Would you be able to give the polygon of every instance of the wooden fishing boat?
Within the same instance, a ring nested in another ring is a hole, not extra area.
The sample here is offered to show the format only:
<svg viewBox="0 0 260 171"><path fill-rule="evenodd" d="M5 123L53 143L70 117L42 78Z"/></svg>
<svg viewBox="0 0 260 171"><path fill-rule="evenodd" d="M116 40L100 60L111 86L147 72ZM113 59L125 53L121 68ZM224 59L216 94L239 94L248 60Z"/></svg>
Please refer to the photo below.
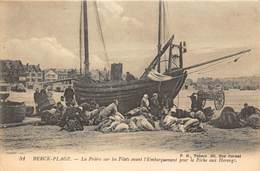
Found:
<svg viewBox="0 0 260 171"><path fill-rule="evenodd" d="M158 93L160 97L167 96L173 99L177 96L183 85L187 76L186 72L182 68L182 55L186 50L185 43L178 45L174 45L173 42L174 36L172 36L166 44L161 48L162 22L161 24L162 19L163 7L162 1L159 1L159 20L158 43L158 53L150 65L142 76L139 80L133 80L129 81L123 80L113 80L105 82L100 83L100 82L91 81L86 75L89 71L89 61L88 38L88 30L87 5L87 1L82 1L82 12L83 24L82 24L84 32L83 33L84 40L85 64L85 75L74 83L74 87L76 99L79 104L86 102L95 101L101 105L107 105L113 102L114 98L119 100L119 112L125 112L139 105L142 97L144 94L148 94L150 96L154 93ZM148 78L149 71L157 67L159 73L161 63L160 59L163 54L167 51L169 51L169 62L173 58L172 51L174 47L179 49L180 54L173 56L179 58L179 66L175 65L173 69L171 61L168 65L167 71L163 74L173 77L169 80L164 81L158 80L155 81ZM95 6L97 7L96 1Z"/></svg>
<svg viewBox="0 0 260 171"><path fill-rule="evenodd" d="M148 94L151 98L152 93L158 93L162 97L166 95L172 99L173 99L177 96L183 85L187 76L187 74L181 71L173 74L173 76L176 75L176 77L170 80L162 82L155 81L149 80L144 80L122 81L114 82L114 81L102 83L89 83L89 80L83 79L77 81L74 85L75 93L78 103L89 102L93 100L102 105L107 105L111 103L115 99L119 100L119 112L125 112L138 106L144 94Z"/></svg>
<svg viewBox="0 0 260 171"><path fill-rule="evenodd" d="M162 40L161 40L163 28L162 23L165 12L163 6L163 2L159 0L158 45L158 53L150 64L145 70L142 76L137 80L128 81L120 80L117 81L113 80L105 82L97 82L92 80L89 76L89 57L88 26L87 5L87 1L82 1L81 12L80 43L80 55L83 49L85 61L84 62L84 75L75 81L73 85L75 92L76 99L79 104L86 102L95 101L101 105L107 105L113 102L114 98L119 100L119 112L125 112L136 107L140 104L141 99L144 94L148 94L150 96L154 93L158 93L160 98L166 96L173 101L178 94L185 82L187 75L187 70L204 65L235 56L249 51L251 50L247 50L199 64L194 65L189 67L183 68L183 55L186 51L186 42L173 43L174 35L162 46ZM148 76L155 68L159 74L160 72L159 78L154 79ZM167 67L162 73L161 68L161 62L167 62ZM168 56L166 61L161 60L161 57L167 53L168 51ZM98 15L97 3L94 1L96 11ZM102 30L100 27L100 32L103 40L104 40ZM160 78L160 76L169 78L165 80ZM81 67L79 71L82 71ZM98 25L100 26L100 21Z"/></svg>

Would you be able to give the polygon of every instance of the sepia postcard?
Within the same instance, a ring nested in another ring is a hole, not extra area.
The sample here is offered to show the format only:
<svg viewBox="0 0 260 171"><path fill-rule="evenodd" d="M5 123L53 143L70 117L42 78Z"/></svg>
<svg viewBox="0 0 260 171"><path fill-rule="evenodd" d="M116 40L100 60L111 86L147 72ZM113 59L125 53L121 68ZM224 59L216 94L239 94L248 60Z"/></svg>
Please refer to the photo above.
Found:
<svg viewBox="0 0 260 171"><path fill-rule="evenodd" d="M256 0L211 0L205 1L195 0L191 1L171 0L130 0L126 1L110 0L0 0L0 171L25 170L121 170L178 170L182 171L195 170L241 170L260 171L260 38L260 2Z"/></svg>

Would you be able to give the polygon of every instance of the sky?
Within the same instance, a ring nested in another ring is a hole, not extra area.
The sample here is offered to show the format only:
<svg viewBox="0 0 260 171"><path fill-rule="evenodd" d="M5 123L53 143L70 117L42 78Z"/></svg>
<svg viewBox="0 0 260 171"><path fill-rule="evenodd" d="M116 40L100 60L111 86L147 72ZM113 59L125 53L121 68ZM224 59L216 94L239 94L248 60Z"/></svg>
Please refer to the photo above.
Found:
<svg viewBox="0 0 260 171"><path fill-rule="evenodd" d="M244 2L238 1L226 2L228 1L214 2L204 1L200 2L188 1L165 1L168 38L171 34L175 35L175 44L185 40L187 44L187 52L184 56L184 65L187 66L202 62L242 50L249 48L253 50L250 53L245 55L236 63L224 63L213 68L212 71L207 71L198 73L191 71L190 77L193 78L205 76L218 77L231 77L260 75L259 63L260 51L260 1L254 1ZM79 68L79 26L80 2L76 1L54 1L40 2L20 1L14 2L0 1L0 59L21 59L23 63L40 64L42 68ZM124 72L129 71L139 76L149 64L157 53L158 1L97 1L98 9L109 59L109 64L122 62L124 65ZM90 69L100 69L108 66L97 27L93 2L88 2L90 57Z"/></svg>

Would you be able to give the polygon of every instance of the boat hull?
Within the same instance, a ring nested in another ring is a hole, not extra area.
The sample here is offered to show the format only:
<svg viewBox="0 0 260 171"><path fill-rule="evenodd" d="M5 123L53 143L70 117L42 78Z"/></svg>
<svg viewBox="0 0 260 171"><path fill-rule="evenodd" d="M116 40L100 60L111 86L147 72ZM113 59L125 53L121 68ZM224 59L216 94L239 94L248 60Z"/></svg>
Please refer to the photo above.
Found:
<svg viewBox="0 0 260 171"><path fill-rule="evenodd" d="M160 82L149 80L143 80L123 81L119 81L100 83L90 83L85 79L80 79L74 83L74 87L76 99L79 104L86 102L90 103L89 102L93 100L97 102L100 106L105 106L113 102L114 98L119 100L119 112L123 113L128 111L140 105L140 102L144 94L148 94L150 98L153 93L158 93L160 97L166 94L173 99L177 96L183 85L187 76L186 72L180 71L179 72L175 72L170 76L174 76L172 80Z"/></svg>

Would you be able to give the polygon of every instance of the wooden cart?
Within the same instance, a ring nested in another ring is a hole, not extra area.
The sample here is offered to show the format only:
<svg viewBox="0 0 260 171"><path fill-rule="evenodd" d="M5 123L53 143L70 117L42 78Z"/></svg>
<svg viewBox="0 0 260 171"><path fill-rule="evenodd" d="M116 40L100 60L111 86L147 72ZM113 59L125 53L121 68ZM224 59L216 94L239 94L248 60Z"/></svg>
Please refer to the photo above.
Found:
<svg viewBox="0 0 260 171"><path fill-rule="evenodd" d="M202 106L203 108L206 104L206 101L214 101L214 105L216 110L221 110L223 107L225 103L225 94L223 90L206 90L208 91L203 90L199 90L198 93L198 99L199 97L202 101Z"/></svg>

